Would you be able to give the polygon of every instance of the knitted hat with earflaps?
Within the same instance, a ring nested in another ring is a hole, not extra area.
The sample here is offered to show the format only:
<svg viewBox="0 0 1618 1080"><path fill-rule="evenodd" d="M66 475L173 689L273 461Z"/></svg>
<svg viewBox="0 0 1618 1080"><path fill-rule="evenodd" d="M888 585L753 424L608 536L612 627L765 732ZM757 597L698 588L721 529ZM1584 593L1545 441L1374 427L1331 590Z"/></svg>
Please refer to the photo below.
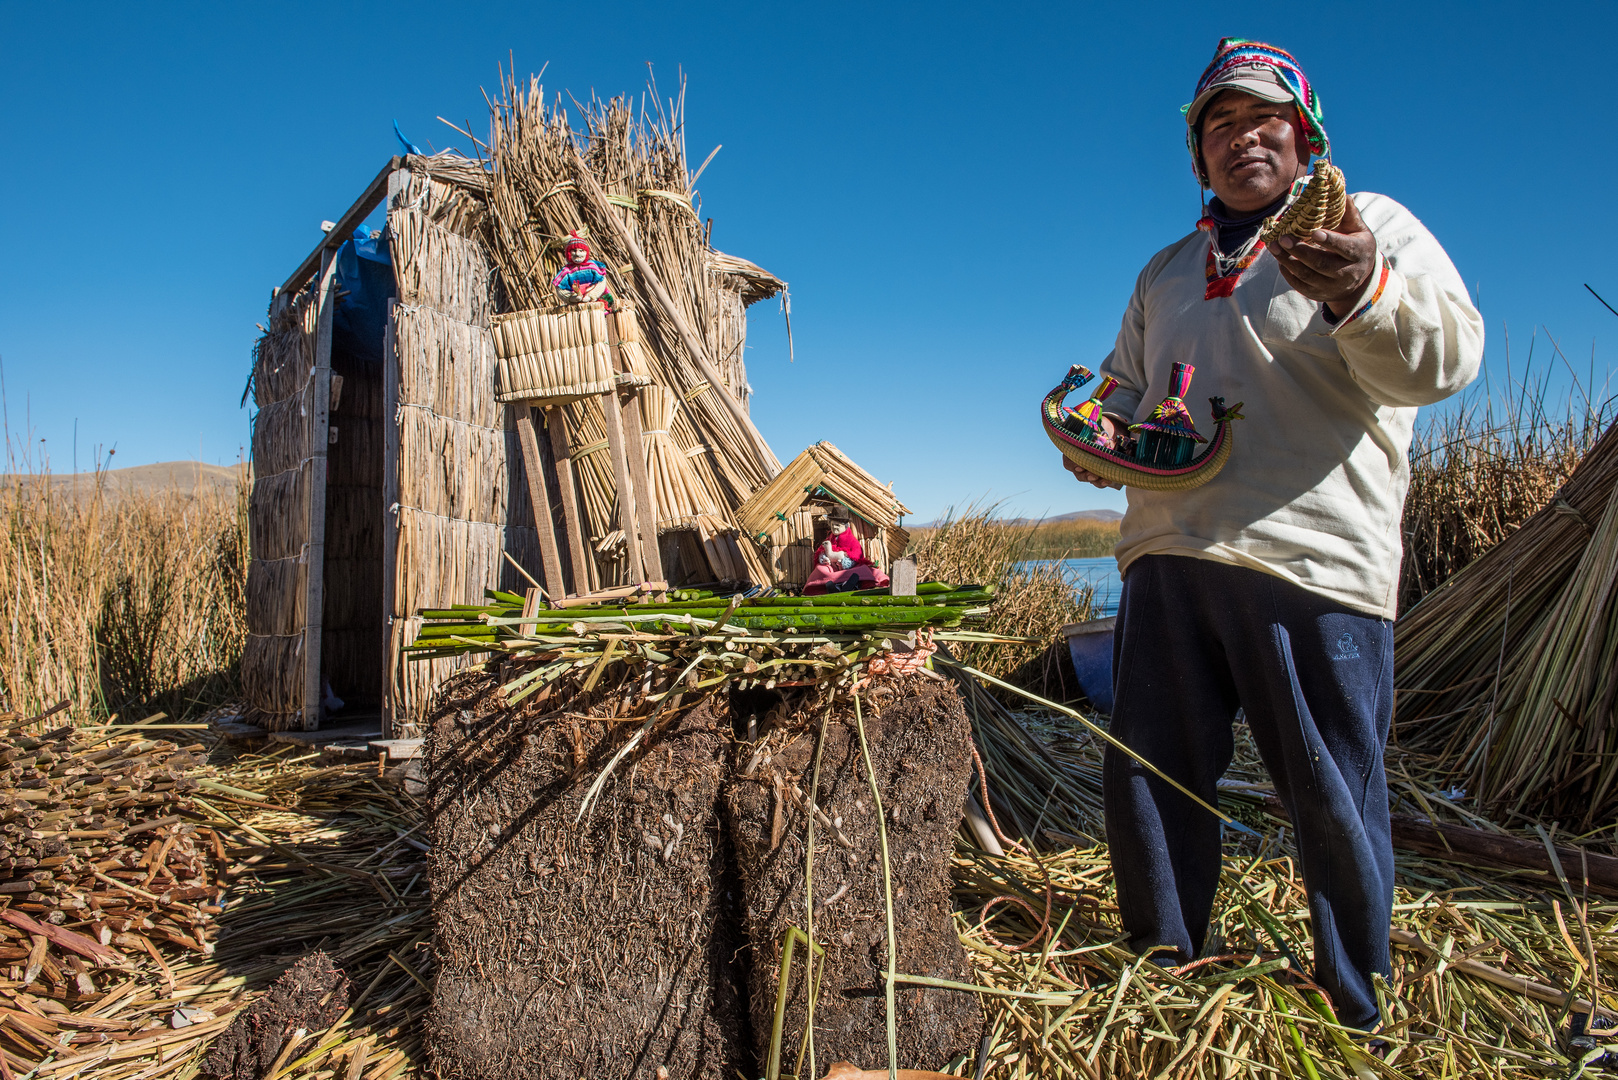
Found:
<svg viewBox="0 0 1618 1080"><path fill-rule="evenodd" d="M1220 41L1213 59L1198 81L1192 102L1181 107L1188 123L1187 142L1199 183L1204 182L1200 169L1199 120L1203 109L1218 92L1227 89L1238 90L1273 101L1292 99L1298 107L1305 135L1313 154L1330 158L1330 143L1323 125L1321 102L1301 67L1289 53L1268 44L1229 36Z"/></svg>
<svg viewBox="0 0 1618 1080"><path fill-rule="evenodd" d="M588 256L593 254L589 242L577 232L570 232L568 240L564 244L563 251L565 256L570 255L575 248L582 248Z"/></svg>

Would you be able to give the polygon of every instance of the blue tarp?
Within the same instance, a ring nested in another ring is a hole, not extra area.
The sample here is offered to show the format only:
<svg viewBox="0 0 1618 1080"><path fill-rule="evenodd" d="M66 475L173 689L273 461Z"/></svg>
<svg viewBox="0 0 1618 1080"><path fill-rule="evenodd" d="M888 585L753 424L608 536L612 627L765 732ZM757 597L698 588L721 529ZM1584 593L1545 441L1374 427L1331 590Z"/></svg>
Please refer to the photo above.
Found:
<svg viewBox="0 0 1618 1080"><path fill-rule="evenodd" d="M396 295L396 286L386 239L381 232L373 233L362 226L351 239L343 243L337 254L335 280L337 300L333 323L333 351L347 354L350 363L360 365L381 365L383 357L383 341L388 314L388 300Z"/></svg>

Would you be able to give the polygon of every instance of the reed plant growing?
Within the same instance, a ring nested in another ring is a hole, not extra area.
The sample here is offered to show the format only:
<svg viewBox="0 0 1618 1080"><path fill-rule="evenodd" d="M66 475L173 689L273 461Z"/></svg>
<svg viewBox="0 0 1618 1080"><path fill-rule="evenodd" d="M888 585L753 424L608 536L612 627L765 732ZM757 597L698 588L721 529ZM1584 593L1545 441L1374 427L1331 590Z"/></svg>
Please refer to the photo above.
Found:
<svg viewBox="0 0 1618 1080"><path fill-rule="evenodd" d="M1410 480L1403 520L1404 558L1401 570L1400 610L1406 610L1489 549L1501 542L1552 500L1612 418L1612 400L1580 386L1558 406L1550 401L1546 377L1531 378L1499 395L1486 385L1465 397L1454 408L1433 413L1415 435L1409 454Z"/></svg>
<svg viewBox="0 0 1618 1080"><path fill-rule="evenodd" d="M1063 625L1092 618L1093 588L1078 582L1058 563L1037 561L1046 558L1033 545L1035 528L996 516L997 505L972 504L957 512L952 508L937 525L914 532L908 553L916 557L918 579L995 585L997 598L984 629L995 634L1036 639L1037 645L976 645L964 651L963 660L996 676L1012 672L1058 638Z"/></svg>
<svg viewBox="0 0 1618 1080"><path fill-rule="evenodd" d="M0 707L30 716L67 700L78 714L102 718L114 713L187 715L239 696L238 662L245 634L248 490L245 471L236 491L120 491L107 485L104 463L88 488L53 477L48 463L8 434L5 477L0 478L0 613Z"/></svg>

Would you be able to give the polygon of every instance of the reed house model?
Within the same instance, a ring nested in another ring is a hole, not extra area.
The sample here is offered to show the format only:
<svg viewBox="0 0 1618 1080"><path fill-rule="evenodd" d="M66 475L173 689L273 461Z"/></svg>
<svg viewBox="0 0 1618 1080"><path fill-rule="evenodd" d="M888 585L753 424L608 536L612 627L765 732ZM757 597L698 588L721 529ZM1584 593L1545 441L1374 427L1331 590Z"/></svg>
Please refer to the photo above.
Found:
<svg viewBox="0 0 1618 1080"><path fill-rule="evenodd" d="M249 632L242 667L252 719L271 730L318 728L324 716L381 716L385 734L410 735L431 691L461 660L404 661L425 610L482 602L489 583L554 604L610 592L651 594L686 582L724 582L742 588L800 586L809 571L804 551L816 515L841 504L864 508L861 527L888 558L903 509L887 490L833 449L805 451L812 468L783 469L750 418L744 355L747 306L784 291L784 283L756 265L714 250L696 209L677 116L637 117L623 101L591 105L577 134L559 108L544 108L536 85L506 89L524 108L497 110L485 161L446 154L393 158L276 293L254 355ZM757 492L752 508L789 528L740 527L738 511ZM371 234L362 224L385 205L386 226Z"/></svg>

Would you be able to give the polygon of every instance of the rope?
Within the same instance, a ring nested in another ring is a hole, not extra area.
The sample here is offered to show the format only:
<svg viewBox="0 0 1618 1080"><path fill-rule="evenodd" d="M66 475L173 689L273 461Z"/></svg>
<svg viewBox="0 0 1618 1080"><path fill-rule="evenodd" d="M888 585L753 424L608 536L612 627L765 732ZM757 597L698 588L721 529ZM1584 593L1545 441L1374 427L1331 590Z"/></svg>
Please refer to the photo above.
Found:
<svg viewBox="0 0 1618 1080"><path fill-rule="evenodd" d="M984 925L983 933L992 944L1008 952L1018 952L1032 947L1044 940L1050 930L1050 919L1053 902L1053 890L1048 868L1033 849L1009 838L1001 831L993 810L984 767L975 743L969 735L967 742L979 778L986 815L996 837L1009 849L1022 851L1040 868L1044 887L1045 910L1042 917L1022 898L1013 894L1001 894L990 899L980 911L980 919ZM1039 925L1034 936L1022 945L1011 946L999 941L987 928L990 910L999 903L1011 903L1023 908L1031 917L1039 918Z"/></svg>

